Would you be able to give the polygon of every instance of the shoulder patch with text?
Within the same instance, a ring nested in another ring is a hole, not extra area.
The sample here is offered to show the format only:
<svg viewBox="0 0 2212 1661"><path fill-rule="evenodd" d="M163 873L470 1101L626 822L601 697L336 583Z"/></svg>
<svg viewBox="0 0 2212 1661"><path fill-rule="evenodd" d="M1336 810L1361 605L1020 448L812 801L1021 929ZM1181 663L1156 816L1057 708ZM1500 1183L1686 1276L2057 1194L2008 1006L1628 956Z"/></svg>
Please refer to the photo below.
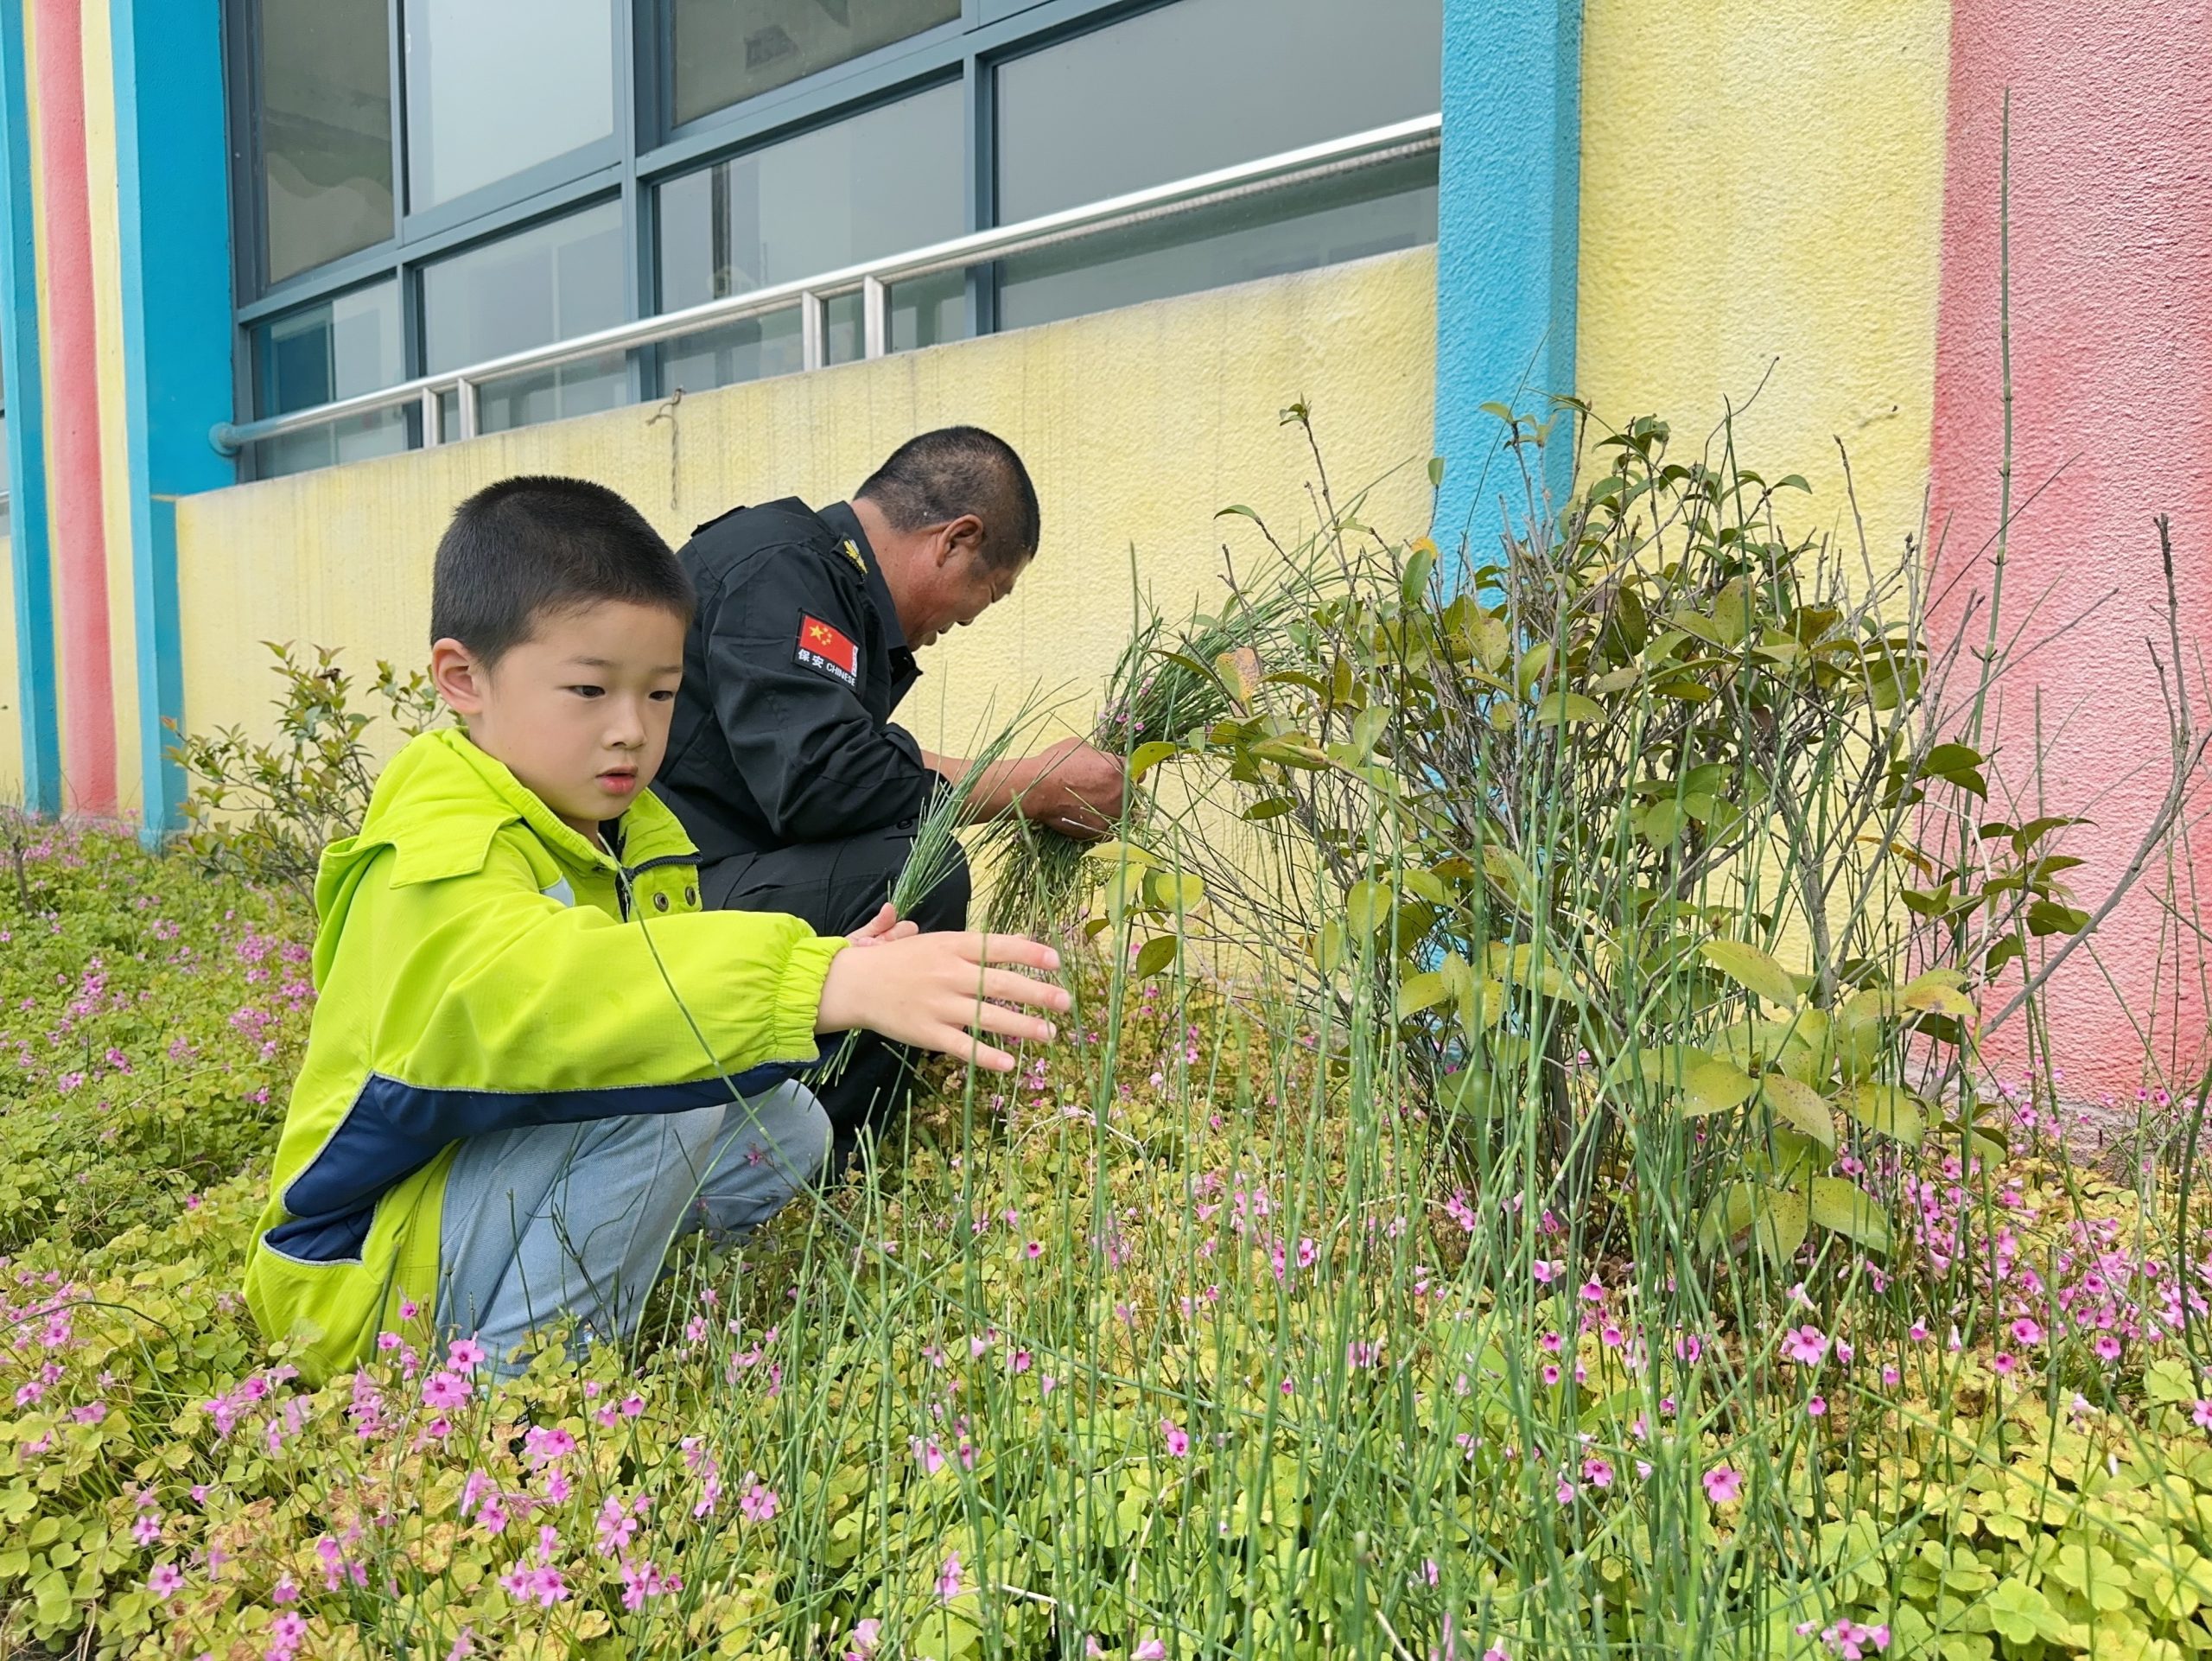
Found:
<svg viewBox="0 0 2212 1661"><path fill-rule="evenodd" d="M855 642L835 627L814 616L803 614L797 644L796 662L826 673L850 687L856 686L858 655Z"/></svg>

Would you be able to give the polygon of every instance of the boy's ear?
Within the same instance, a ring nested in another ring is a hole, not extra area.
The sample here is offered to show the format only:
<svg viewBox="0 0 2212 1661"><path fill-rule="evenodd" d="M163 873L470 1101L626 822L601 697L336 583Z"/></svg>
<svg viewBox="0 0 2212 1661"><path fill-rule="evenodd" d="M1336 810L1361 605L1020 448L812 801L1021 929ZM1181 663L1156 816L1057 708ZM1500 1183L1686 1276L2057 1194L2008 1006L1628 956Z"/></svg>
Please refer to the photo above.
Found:
<svg viewBox="0 0 2212 1661"><path fill-rule="evenodd" d="M429 676L441 699L457 715L465 716L482 711L487 690L487 669L470 649L462 643L449 637L434 641L430 656Z"/></svg>

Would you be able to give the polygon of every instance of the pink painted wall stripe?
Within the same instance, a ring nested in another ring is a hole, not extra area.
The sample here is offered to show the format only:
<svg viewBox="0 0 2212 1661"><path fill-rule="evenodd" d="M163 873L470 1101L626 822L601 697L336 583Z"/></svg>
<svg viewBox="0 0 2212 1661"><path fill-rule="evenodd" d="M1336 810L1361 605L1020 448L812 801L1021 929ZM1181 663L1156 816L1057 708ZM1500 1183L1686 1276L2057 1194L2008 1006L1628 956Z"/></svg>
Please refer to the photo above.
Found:
<svg viewBox="0 0 2212 1661"><path fill-rule="evenodd" d="M46 245L42 341L47 368L50 533L57 578L56 604L63 684L62 786L65 808L111 814L118 805L117 741L110 655L110 624L98 398L99 373L87 170L79 0L32 0L37 9L34 41L41 168L37 188L41 234Z"/></svg>
<svg viewBox="0 0 2212 1661"><path fill-rule="evenodd" d="M2015 422L2014 506L2003 611L2037 640L2094 604L2096 609L2005 690L1999 769L2016 789L2026 784L2039 691L2051 811L2088 811L2097 824L2075 834L2081 893L2101 895L2134 846L2161 788L2166 724L2146 642L2164 639L2154 514L2171 514L2186 644L2212 633L2212 41L2203 5L2131 0L1958 0L1954 9L1932 474L1937 584L1955 620L1970 592L1989 592L1988 545L1997 527L2002 414L1999 317L2000 107L2011 88L2011 304ZM2190 946L2150 894L2138 894L2113 919L2097 949L2118 990L2080 955L2062 976L2054 1002L2053 1052L2070 1095L2134 1100L2147 1026L2166 1066L2187 1066L2204 1049L2206 1011Z"/></svg>

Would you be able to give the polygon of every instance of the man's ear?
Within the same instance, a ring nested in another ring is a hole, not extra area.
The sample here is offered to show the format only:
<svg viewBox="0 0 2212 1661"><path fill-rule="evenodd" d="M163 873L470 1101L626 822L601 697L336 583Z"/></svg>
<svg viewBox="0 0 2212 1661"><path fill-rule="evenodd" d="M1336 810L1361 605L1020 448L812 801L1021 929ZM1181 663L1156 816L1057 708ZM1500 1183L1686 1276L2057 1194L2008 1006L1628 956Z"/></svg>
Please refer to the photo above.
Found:
<svg viewBox="0 0 2212 1661"><path fill-rule="evenodd" d="M937 563L941 566L949 562L957 552L973 557L982 557L985 538L984 525L978 515L963 514L943 525L938 531Z"/></svg>
<svg viewBox="0 0 2212 1661"><path fill-rule="evenodd" d="M488 669L465 644L448 637L433 642L429 670L431 681L442 701L457 715L465 716L482 711L488 686Z"/></svg>

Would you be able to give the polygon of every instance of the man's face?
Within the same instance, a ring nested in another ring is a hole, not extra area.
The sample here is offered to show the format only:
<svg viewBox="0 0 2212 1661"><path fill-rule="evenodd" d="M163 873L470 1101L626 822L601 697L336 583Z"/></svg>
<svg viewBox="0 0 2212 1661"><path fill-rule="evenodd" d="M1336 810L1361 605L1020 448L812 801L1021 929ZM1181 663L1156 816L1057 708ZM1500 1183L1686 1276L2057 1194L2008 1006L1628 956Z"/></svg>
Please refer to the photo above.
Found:
<svg viewBox="0 0 2212 1661"><path fill-rule="evenodd" d="M968 626L988 608L1010 594L1033 556L1026 555L1014 563L1001 564L987 558L978 541L957 535L958 526L973 521L957 521L935 533L940 539L925 564L918 592L913 597L918 615L906 628L911 646L931 646L952 628Z"/></svg>
<svg viewBox="0 0 2212 1661"><path fill-rule="evenodd" d="M536 620L531 637L487 668L459 642L442 639L433 646L432 669L441 696L466 722L471 741L505 764L569 825L596 842L598 824L625 813L654 776L664 758L683 661L685 627L682 619L667 610L626 602L602 601Z"/></svg>

